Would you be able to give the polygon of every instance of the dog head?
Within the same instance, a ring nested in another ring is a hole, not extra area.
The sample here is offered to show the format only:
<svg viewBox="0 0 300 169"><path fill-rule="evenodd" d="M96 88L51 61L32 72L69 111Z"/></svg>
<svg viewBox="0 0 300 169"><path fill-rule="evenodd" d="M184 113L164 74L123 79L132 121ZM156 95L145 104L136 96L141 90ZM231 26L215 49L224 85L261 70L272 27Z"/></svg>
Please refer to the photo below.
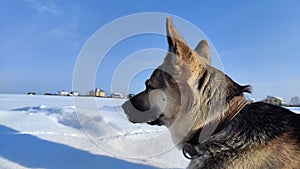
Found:
<svg viewBox="0 0 300 169"><path fill-rule="evenodd" d="M167 34L167 38L169 46L169 51L163 62L153 73L149 79L145 83L146 89L123 104L122 107L127 115L129 120L134 123L147 123L151 125L166 125L170 130L172 135L179 139L184 137L191 130L197 129L213 120L222 117L222 105L226 105L226 102L235 96L242 95L243 91L247 91L246 87L239 86L223 73L210 65L210 50L207 40L200 41L195 50L191 49L176 29L168 16L166 26Z"/></svg>

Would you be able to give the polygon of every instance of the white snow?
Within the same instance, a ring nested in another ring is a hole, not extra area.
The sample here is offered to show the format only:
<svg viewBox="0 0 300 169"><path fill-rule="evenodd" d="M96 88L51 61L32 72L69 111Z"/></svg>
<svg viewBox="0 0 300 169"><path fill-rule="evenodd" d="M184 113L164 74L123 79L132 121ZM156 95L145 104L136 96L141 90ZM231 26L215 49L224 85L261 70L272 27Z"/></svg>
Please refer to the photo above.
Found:
<svg viewBox="0 0 300 169"><path fill-rule="evenodd" d="M300 114L300 107L284 107L298 114Z"/></svg>
<svg viewBox="0 0 300 169"><path fill-rule="evenodd" d="M133 124L128 121L120 106L126 100L122 99L94 98L53 96L25 95L12 95L0 94L0 169L7 169L41 168L50 169L89 169L100 168L119 169L134 168L138 169L143 168L184 168L188 165L189 161L184 158L181 151L176 148L173 143L170 135L166 128L144 124ZM288 108L296 113L300 113L300 107Z"/></svg>
<svg viewBox="0 0 300 169"><path fill-rule="evenodd" d="M108 168L112 169L127 168L185 168L189 161L184 158L181 152L174 145L166 128L162 127L153 127L146 124L133 124L128 121L120 106L125 100L121 99L93 98L79 98L80 103L86 103L82 105L78 105L78 100L74 101L72 97L28 95L10 95L0 94L0 168L7 169L23 168L72 169ZM98 110L91 109L89 104L94 101Z"/></svg>

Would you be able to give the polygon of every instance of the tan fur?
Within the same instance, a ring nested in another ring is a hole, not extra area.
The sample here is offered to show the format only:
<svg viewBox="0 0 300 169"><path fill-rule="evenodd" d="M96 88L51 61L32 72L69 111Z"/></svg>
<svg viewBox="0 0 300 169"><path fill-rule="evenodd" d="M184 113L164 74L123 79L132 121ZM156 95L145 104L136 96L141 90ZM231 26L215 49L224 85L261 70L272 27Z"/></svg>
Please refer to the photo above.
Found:
<svg viewBox="0 0 300 169"><path fill-rule="evenodd" d="M241 157L234 161L230 164L228 164L228 169L239 169L243 168L248 169L255 169L259 168L268 169L299 169L300 163L299 158L300 160L300 151L298 146L296 142L292 139L290 137L288 133L285 133L284 135L265 145L261 145L254 149L248 151Z"/></svg>
<svg viewBox="0 0 300 169"><path fill-rule="evenodd" d="M204 60L200 58L198 54L188 46L184 39L176 29L173 24L170 18L168 16L167 21L167 34L174 46L176 51L169 51L171 52L175 52L175 53L178 57L175 64L177 64L184 63L189 69L192 73L195 79L196 82L201 75L201 74L205 69L206 65ZM200 45L199 50L200 52L200 48L201 47Z"/></svg>
<svg viewBox="0 0 300 169"><path fill-rule="evenodd" d="M223 90L222 91L225 76L220 71L215 71L218 75L215 84L207 84L210 77L208 76L205 80L203 85L207 85L207 90L211 91L211 93L203 92L203 89L199 92L197 88L199 79L201 78L209 65L210 61L209 48L207 41L204 40L199 43L195 50L191 49L180 34L176 29L170 19L171 18L167 18L167 32L171 46L175 50L170 49L170 53L166 57L162 65L157 68L160 69L170 74L176 82L177 86L173 86L168 88L164 91L167 95L168 101L164 115L168 122L167 126L172 134L174 142L177 143L184 138L185 138L190 131L196 130L213 121L220 120L227 108L225 102L225 96Z"/></svg>

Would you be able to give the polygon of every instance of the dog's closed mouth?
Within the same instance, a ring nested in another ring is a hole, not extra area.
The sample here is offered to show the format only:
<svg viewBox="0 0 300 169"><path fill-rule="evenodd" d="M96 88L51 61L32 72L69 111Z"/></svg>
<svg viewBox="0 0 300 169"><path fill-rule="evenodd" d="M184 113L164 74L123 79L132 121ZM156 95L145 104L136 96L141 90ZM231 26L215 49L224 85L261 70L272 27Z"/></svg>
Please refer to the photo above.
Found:
<svg viewBox="0 0 300 169"><path fill-rule="evenodd" d="M161 114L158 118L151 120L147 122L146 123L150 125L157 125L160 126L165 124L161 121L161 119L160 118L164 116L162 115ZM134 120L129 120L130 122L136 124L136 123L140 123L141 122L132 121Z"/></svg>
<svg viewBox="0 0 300 169"><path fill-rule="evenodd" d="M160 126L164 124L163 123L161 120L161 117L165 116L162 114L157 118L148 122L147 123L147 124L152 125L156 125Z"/></svg>

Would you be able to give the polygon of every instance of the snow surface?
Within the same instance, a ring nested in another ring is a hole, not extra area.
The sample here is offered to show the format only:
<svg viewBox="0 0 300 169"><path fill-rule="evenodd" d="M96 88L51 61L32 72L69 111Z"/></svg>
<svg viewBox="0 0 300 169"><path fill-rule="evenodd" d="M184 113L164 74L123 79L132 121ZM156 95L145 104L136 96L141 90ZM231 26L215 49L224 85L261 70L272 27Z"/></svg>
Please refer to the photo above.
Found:
<svg viewBox="0 0 300 169"><path fill-rule="evenodd" d="M166 128L162 127L154 127L144 124L133 124L128 121L120 106L125 100L124 99L88 98L81 97L74 100L72 97L50 96L6 95L1 93L0 100L0 168L5 169L41 168L52 169L90 169L101 168L118 169L135 168L139 169L156 168L185 168L189 161L184 158L181 152L174 145ZM97 107L97 110L91 109L93 101ZM79 105L78 102L83 103Z"/></svg>
<svg viewBox="0 0 300 169"><path fill-rule="evenodd" d="M300 107L284 107L298 114L300 114Z"/></svg>
<svg viewBox="0 0 300 169"><path fill-rule="evenodd" d="M184 158L181 152L175 147L170 135L166 128L144 124L133 124L128 121L120 106L126 100L122 99L114 99L86 97L76 97L46 96L10 95L0 94L0 169L15 169L34 168L57 169L123 169L180 168L184 168L188 165L189 161ZM293 107L288 109L300 114L300 107Z"/></svg>

